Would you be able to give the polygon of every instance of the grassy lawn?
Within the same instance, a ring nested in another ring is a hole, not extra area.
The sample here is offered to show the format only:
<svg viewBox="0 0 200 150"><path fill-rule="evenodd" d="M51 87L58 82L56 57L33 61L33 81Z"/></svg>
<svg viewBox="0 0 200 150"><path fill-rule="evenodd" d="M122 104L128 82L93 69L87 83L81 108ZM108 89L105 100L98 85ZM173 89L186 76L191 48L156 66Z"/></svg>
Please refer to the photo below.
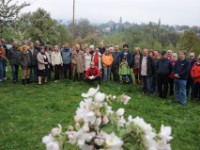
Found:
<svg viewBox="0 0 200 150"><path fill-rule="evenodd" d="M0 150L44 150L45 148L41 141L42 137L50 132L51 128L56 126L59 122L65 130L68 124L73 124L73 118L76 109L81 99L81 92L87 92L89 86L82 82L63 81L59 83L50 82L45 85L39 86L36 84L26 85L24 86L20 84L14 85L9 81L5 81L7 82L0 85ZM165 100L160 99L155 96L148 96L141 94L141 88L136 86L123 85L112 82L107 83L102 83L101 87L101 91L107 94L112 94L119 95L124 93L132 97L132 99L129 104L125 106L126 110L126 117L130 114L134 116L138 116L142 117L154 127L158 130L162 123L172 127L172 134L174 138L171 143L172 145L172 149L179 150L200 150L200 102L192 101L188 101L186 106L184 108L180 105L172 103L173 99ZM115 105L113 106L116 108L119 106Z"/></svg>

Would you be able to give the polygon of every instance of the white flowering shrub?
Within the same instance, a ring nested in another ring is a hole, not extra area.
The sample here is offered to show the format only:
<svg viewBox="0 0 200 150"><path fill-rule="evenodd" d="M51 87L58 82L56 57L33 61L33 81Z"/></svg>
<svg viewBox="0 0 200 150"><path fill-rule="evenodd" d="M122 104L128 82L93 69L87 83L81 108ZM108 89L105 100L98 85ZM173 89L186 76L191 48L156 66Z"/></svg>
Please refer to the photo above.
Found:
<svg viewBox="0 0 200 150"><path fill-rule="evenodd" d="M53 128L48 136L43 137L42 141L46 146L46 150L63 150L68 149L69 143L75 145L82 150L115 150L128 149L132 150L136 149L153 150L170 150L171 148L169 143L172 138L171 133L171 127L167 127L162 125L159 133L156 133L155 129L152 128L151 124L146 123L143 118L138 117L134 118L130 115L126 120L124 116L125 111L124 108L120 108L116 111L112 110L111 103L116 101L126 105L131 98L124 94L118 97L111 95L107 96L103 93L99 92L99 87L95 88L97 89L91 88L89 89L88 93L83 93L82 96L84 100L80 102L80 104L76 111L74 118L75 122L75 126L68 126L68 130L64 133L60 124L57 128ZM106 127L108 126L112 127L112 132L106 132Z"/></svg>

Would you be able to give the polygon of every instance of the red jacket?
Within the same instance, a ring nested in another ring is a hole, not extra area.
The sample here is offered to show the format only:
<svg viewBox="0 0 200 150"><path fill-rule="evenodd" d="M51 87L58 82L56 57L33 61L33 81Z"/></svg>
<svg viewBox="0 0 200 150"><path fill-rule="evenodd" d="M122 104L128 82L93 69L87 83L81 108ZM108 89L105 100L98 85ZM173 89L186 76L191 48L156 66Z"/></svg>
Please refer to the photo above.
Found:
<svg viewBox="0 0 200 150"><path fill-rule="evenodd" d="M89 76L93 76L97 77L101 75L101 73L98 67L94 66L96 67L92 68L91 67L86 71L85 76L87 78L89 78Z"/></svg>
<svg viewBox="0 0 200 150"><path fill-rule="evenodd" d="M190 73L192 78L194 81L195 82L196 82L200 83L200 63L196 62L193 66Z"/></svg>
<svg viewBox="0 0 200 150"><path fill-rule="evenodd" d="M169 78L173 79L174 77L174 73L173 70L169 76ZM176 61L171 61L172 63L173 68L176 63Z"/></svg>

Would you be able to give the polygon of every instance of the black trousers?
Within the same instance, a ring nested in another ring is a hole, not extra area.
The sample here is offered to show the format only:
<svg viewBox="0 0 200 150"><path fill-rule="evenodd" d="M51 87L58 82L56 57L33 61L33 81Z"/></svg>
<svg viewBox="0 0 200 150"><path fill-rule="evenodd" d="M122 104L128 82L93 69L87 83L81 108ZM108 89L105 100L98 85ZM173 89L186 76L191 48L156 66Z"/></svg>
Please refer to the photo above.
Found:
<svg viewBox="0 0 200 150"><path fill-rule="evenodd" d="M192 79L190 78L188 78L186 85L186 89L187 97L195 98L194 97L194 83Z"/></svg>
<svg viewBox="0 0 200 150"><path fill-rule="evenodd" d="M91 79L85 78L85 81L90 84L94 84L95 81L98 81L98 84L101 84L101 77L96 77L95 79Z"/></svg>
<svg viewBox="0 0 200 150"><path fill-rule="evenodd" d="M162 98L166 99L167 98L168 88L168 75L159 75L158 73L157 78L157 83L158 87L157 85L159 97Z"/></svg>
<svg viewBox="0 0 200 150"><path fill-rule="evenodd" d="M67 64L63 64L63 68L64 78L65 79L69 78L71 81L72 77L72 72L71 63ZM67 76L68 76L68 77L67 78Z"/></svg>
<svg viewBox="0 0 200 150"><path fill-rule="evenodd" d="M54 67L55 71L54 69L55 73L54 76L54 80L59 80L60 78L60 71L61 65L55 65Z"/></svg>
<svg viewBox="0 0 200 150"><path fill-rule="evenodd" d="M200 101L200 83L196 83L198 82L194 83L194 97L195 99L199 99Z"/></svg>
<svg viewBox="0 0 200 150"><path fill-rule="evenodd" d="M113 78L115 82L119 82L120 81L119 70L119 66L118 65L114 65L113 67L112 65L111 71L113 75Z"/></svg>
<svg viewBox="0 0 200 150"><path fill-rule="evenodd" d="M168 80L169 86L169 95L172 96L174 95L174 79L173 78L169 78Z"/></svg>

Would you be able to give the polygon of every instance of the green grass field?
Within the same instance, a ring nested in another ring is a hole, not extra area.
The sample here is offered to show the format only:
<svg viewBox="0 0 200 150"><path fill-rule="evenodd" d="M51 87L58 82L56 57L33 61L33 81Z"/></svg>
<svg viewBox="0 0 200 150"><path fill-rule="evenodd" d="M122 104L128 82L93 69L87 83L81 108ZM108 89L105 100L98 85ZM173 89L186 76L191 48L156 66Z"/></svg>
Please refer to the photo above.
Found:
<svg viewBox="0 0 200 150"><path fill-rule="evenodd" d="M50 82L45 85L40 86L36 84L24 85L19 84L13 85L10 80L0 85L0 150L44 150L46 145L43 145L41 140L43 136L49 134L52 127L56 127L59 122L65 130L68 124L73 124L73 117L80 100L82 100L81 95L82 92L87 92L90 86L82 82L62 81L59 83ZM192 101L188 101L186 107L173 103L173 98L166 100L162 100L155 96L147 96L142 94L141 87L118 84L111 82L102 83L101 87L101 91L107 94L112 94L119 95L124 93L132 97L132 100L123 108L126 108L126 117L130 114L134 116L138 116L142 117L154 127L159 130L161 124L172 126L172 131L173 139L171 143L174 150L200 150L200 102ZM113 107L118 108L117 104Z"/></svg>

